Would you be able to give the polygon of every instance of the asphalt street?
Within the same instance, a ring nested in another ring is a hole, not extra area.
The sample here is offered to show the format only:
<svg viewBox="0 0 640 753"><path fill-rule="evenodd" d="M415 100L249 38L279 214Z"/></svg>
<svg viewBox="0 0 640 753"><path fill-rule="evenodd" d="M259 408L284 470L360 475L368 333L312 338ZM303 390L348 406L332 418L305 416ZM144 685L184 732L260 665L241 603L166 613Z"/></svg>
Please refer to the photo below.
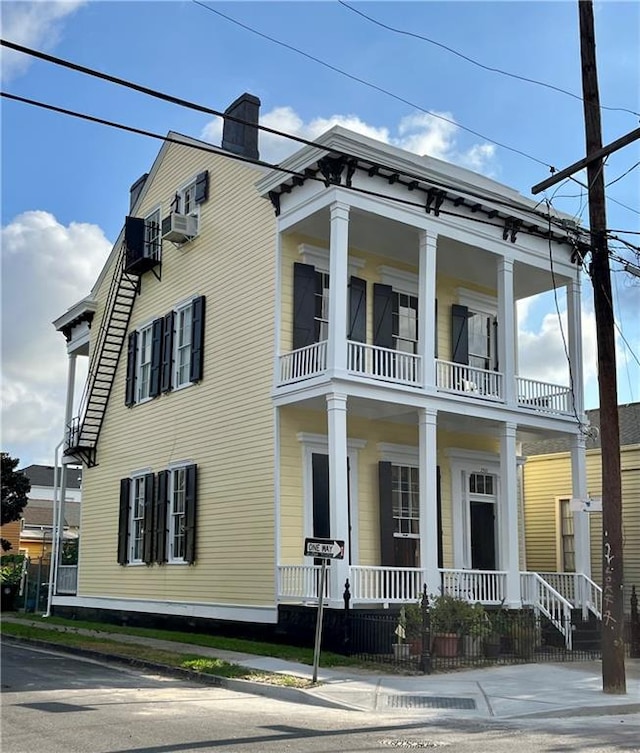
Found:
<svg viewBox="0 0 640 753"><path fill-rule="evenodd" d="M143 671L131 670L50 651L10 645L5 641L2 647L2 753L185 753L210 751L344 753L401 749L441 749L451 751L486 753L556 751L640 751L640 716L634 715L558 720L481 721L439 717L425 710L379 713L322 708L195 684Z"/></svg>

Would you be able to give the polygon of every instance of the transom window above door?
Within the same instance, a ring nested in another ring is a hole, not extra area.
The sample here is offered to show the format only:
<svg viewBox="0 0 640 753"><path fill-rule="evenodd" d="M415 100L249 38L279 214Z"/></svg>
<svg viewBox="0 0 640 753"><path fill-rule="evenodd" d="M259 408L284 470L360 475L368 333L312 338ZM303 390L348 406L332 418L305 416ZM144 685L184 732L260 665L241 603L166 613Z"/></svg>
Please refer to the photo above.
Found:
<svg viewBox="0 0 640 753"><path fill-rule="evenodd" d="M470 494L493 496L495 495L494 482L494 475L475 472L469 474L469 490Z"/></svg>

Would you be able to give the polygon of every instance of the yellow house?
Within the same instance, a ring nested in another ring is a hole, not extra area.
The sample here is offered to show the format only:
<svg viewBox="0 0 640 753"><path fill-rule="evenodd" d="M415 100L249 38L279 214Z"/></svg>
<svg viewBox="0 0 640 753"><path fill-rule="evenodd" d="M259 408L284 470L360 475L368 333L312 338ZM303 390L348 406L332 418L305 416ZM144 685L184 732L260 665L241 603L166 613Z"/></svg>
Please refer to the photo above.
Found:
<svg viewBox="0 0 640 753"><path fill-rule="evenodd" d="M90 355L90 373L81 412L67 427L65 457L84 462L82 531L76 595L55 595L53 607L278 624L292 606L312 604L318 595L319 562L305 554L305 539L338 540L326 590L329 607L339 608L348 585L352 607L381 607L417 599L424 585L488 604L533 605L558 620L572 605L525 567L521 443L557 437L570 441L576 496L584 495L580 329L580 278L574 250L580 233L567 217L546 214L509 187L454 165L412 154L336 126L272 170L258 163L258 99L244 94L227 111L220 149L171 132L149 173L132 186L130 215L93 290L54 323L66 338L71 376L77 355ZM518 372L516 302L555 288L566 289L572 385L555 385L533 380ZM577 562L587 578L588 518L576 513Z"/></svg>
<svg viewBox="0 0 640 753"><path fill-rule="evenodd" d="M550 581L559 583L563 573L569 575L576 572L575 541L571 508L572 491L570 458L565 440L551 440L526 444L523 449L527 459L524 468L524 496L527 568L540 572ZM640 402L619 406L620 446L622 498L624 603L626 612L630 611L631 586L640 587ZM600 410L586 411L591 429L586 439L586 465L588 497L599 500L602 492L602 479L601 448L599 434ZM590 574L595 583L602 584L602 515L600 510L589 513L590 527Z"/></svg>

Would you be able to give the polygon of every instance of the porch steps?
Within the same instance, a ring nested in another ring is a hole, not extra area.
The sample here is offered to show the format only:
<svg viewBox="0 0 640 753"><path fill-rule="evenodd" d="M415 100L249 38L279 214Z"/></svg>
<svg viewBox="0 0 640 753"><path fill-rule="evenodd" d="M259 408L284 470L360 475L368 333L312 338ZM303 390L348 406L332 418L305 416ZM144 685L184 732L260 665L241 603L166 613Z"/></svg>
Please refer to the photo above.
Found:
<svg viewBox="0 0 640 753"><path fill-rule="evenodd" d="M573 609L571 614L573 631L573 642L575 650L590 651L599 651L601 648L601 634L602 622L589 610L587 620L583 620L582 609Z"/></svg>
<svg viewBox="0 0 640 753"><path fill-rule="evenodd" d="M120 248L115 264L115 270L108 293L104 313L92 353L87 380L78 415L67 428L64 455L82 462L91 467L95 465L97 444L128 328L135 299L139 289L140 281L138 276L129 273L126 269L126 250L124 242Z"/></svg>

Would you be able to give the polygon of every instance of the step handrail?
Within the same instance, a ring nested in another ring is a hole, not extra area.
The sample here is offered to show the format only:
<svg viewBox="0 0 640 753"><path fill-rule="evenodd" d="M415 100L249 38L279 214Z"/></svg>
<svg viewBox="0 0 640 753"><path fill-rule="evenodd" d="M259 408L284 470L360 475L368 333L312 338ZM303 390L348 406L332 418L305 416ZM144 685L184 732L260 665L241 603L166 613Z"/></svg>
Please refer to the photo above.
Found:
<svg viewBox="0 0 640 753"><path fill-rule="evenodd" d="M536 572L526 572L522 574L528 582L524 589L529 592L531 581L534 585L529 595L529 599L535 610L545 615L558 631L564 636L566 649L571 650L572 646L572 630L571 617L572 603L548 583Z"/></svg>

